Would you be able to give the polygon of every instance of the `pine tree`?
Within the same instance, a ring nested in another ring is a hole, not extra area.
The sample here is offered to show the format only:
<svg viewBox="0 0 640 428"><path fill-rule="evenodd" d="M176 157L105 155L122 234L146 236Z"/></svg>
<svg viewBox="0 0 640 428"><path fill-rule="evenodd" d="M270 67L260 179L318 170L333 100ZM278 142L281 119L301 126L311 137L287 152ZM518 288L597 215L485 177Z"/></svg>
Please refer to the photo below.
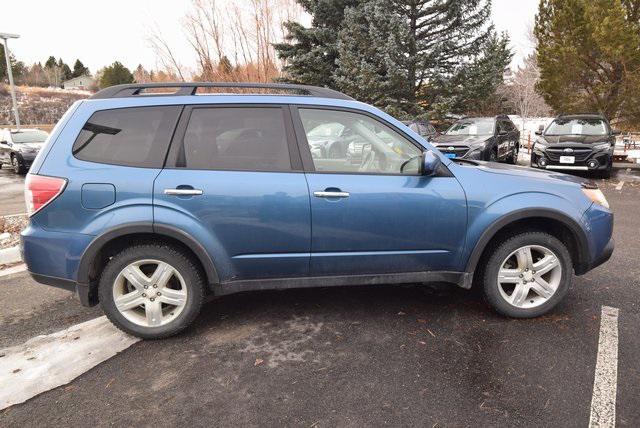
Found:
<svg viewBox="0 0 640 428"><path fill-rule="evenodd" d="M10 61L12 69L12 74L16 82L20 80L22 76L26 71L24 63L21 61L17 61L14 55L10 52ZM4 46L1 42L0 44L0 82L8 79L5 53ZM8 50L11 52L11 48Z"/></svg>
<svg viewBox="0 0 640 428"><path fill-rule="evenodd" d="M100 87L103 88L115 85L129 83L133 83L134 79L133 75L130 70L123 65L117 61L109 66L103 68L100 72L100 80L99 78Z"/></svg>
<svg viewBox="0 0 640 428"><path fill-rule="evenodd" d="M75 63L73 68L72 77L77 77L90 74L89 69L86 67L84 65L79 59L76 59Z"/></svg>
<svg viewBox="0 0 640 428"><path fill-rule="evenodd" d="M284 25L287 31L285 42L274 45L279 58L284 61L283 71L286 77L282 79L284 81L322 86L335 87L334 74L337 67L336 61L338 56L337 47L337 36L340 29L344 27L343 22L345 9L366 2L366 0L298 0L303 9L313 17L311 27L307 28L296 22L289 22Z"/></svg>
<svg viewBox="0 0 640 428"><path fill-rule="evenodd" d="M58 66L61 71L61 77L63 81L70 79L72 76L72 72L70 68L62 59L63 58L59 58L58 62Z"/></svg>
<svg viewBox="0 0 640 428"><path fill-rule="evenodd" d="M337 67L333 75L337 87L358 99L372 103L400 116L420 114L423 110L454 112L481 111L491 107L495 101L493 97L511 58L507 37L496 35L489 21L491 3L487 0L460 0L453 2L443 2L439 0L369 0L346 10L337 41L338 50Z"/></svg>
<svg viewBox="0 0 640 428"><path fill-rule="evenodd" d="M640 0L541 0L534 30L538 42L537 55L541 76L538 88L549 105L557 111L566 113L591 111L602 113L611 120L623 123L629 127L640 124Z"/></svg>
<svg viewBox="0 0 640 428"><path fill-rule="evenodd" d="M57 66L57 62L55 58L56 57L50 56L45 63L45 68L52 68Z"/></svg>

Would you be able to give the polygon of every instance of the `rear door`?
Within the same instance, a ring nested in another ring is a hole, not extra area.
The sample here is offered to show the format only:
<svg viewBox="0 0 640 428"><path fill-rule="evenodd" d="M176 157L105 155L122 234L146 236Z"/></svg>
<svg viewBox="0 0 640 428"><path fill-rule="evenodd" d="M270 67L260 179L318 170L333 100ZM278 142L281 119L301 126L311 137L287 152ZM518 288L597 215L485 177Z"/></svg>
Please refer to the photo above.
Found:
<svg viewBox="0 0 640 428"><path fill-rule="evenodd" d="M310 245L311 240L309 194L293 132L289 110L286 106L272 105L212 105L186 107L174 137L166 166L156 179L154 186L154 224L172 225L191 235L204 246L211 256L222 281L301 276L308 274Z"/></svg>

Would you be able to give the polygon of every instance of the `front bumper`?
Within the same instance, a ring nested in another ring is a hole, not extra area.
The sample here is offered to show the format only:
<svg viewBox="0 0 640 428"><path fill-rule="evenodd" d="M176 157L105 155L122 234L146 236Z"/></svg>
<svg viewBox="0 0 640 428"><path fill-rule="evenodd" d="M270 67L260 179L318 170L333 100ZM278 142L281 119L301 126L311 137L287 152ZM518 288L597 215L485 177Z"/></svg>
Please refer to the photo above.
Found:
<svg viewBox="0 0 640 428"><path fill-rule="evenodd" d="M588 269L591 270L601 265L610 259L613 253L615 247L615 243L612 237L602 250L599 256L595 259L592 262Z"/></svg>
<svg viewBox="0 0 640 428"><path fill-rule="evenodd" d="M562 163L558 154L554 154L535 148L531 155L531 166L535 168L554 170L581 171L601 171L608 170L611 166L613 155L612 151L606 151L594 152L584 157L574 157L574 163Z"/></svg>

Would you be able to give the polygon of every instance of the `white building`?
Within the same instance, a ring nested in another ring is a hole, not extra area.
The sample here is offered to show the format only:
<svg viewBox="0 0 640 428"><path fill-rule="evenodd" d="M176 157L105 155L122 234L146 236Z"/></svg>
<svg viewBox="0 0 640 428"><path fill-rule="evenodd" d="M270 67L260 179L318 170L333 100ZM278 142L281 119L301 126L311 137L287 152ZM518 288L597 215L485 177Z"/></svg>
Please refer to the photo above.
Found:
<svg viewBox="0 0 640 428"><path fill-rule="evenodd" d="M87 75L80 75L82 76L75 77L65 81L61 84L64 89L80 90L87 90L94 84L94 80L91 76Z"/></svg>

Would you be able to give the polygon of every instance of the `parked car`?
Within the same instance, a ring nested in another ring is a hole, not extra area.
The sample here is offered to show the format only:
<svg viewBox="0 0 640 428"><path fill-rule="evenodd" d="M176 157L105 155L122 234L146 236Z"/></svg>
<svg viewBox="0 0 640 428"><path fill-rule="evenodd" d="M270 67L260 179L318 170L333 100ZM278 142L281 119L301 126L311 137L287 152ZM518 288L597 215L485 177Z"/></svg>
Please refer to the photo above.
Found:
<svg viewBox="0 0 640 428"><path fill-rule="evenodd" d="M402 121L402 123L408 126L412 130L418 134L423 137L428 141L438 135L437 131L433 125L427 121L423 120L409 120L407 121Z"/></svg>
<svg viewBox="0 0 640 428"><path fill-rule="evenodd" d="M492 117L485 117L467 118L456 121L445 133L434 138L432 142L446 157L509 163L516 164L518 156L520 133L507 115Z"/></svg>
<svg viewBox="0 0 640 428"><path fill-rule="evenodd" d="M36 129L22 129L18 130L4 129L0 130L0 169L3 164L10 165L16 174L25 174L29 169L31 164L42 147L48 136L47 132Z"/></svg>
<svg viewBox="0 0 640 428"><path fill-rule="evenodd" d="M620 132L613 131L606 118L598 114L580 114L578 115L560 115L544 130L538 131L531 157L531 166L535 168L570 171L587 171L596 173L607 179L611 174L616 137Z"/></svg>
<svg viewBox="0 0 640 428"><path fill-rule="evenodd" d="M329 89L295 85L178 83L121 85L104 89L86 100L76 102L62 118L32 166L25 185L30 224L20 235L24 260L35 281L75 291L83 306L100 305L111 321L124 331L145 338L164 338L185 329L196 317L206 298L244 291L303 287L448 282L464 288L481 287L491 305L502 315L521 318L535 317L551 310L568 292L574 271L578 276L608 260L613 250L612 214L600 189L580 177L464 159L450 160L400 122L377 109ZM363 143L362 157L355 161L346 151L338 158L312 149L318 127L350 129ZM195 95L199 87L238 86L244 93ZM164 94L144 91L164 87ZM279 95L263 93L273 88ZM260 93L246 94L253 87Z"/></svg>

